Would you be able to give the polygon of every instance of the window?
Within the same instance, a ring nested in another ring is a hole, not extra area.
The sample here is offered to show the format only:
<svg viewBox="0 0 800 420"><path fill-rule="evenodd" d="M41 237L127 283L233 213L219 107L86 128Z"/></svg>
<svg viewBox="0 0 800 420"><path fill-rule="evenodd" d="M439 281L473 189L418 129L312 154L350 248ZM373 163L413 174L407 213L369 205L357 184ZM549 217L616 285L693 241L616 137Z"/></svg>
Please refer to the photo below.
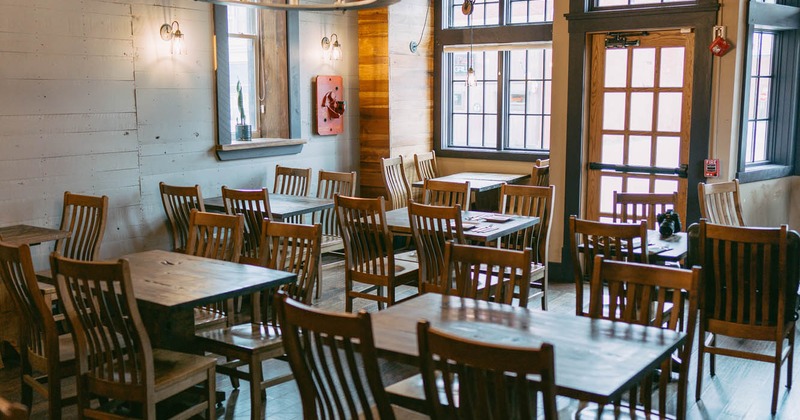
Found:
<svg viewBox="0 0 800 420"><path fill-rule="evenodd" d="M553 0L476 0L472 16L463 15L460 0L447 0L441 4L441 14L445 28L436 30L435 35L442 45L440 52L442 78L435 78L442 96L436 117L439 121L439 138L435 145L440 154L454 156L481 152L492 153L494 157L513 159L530 159L532 155L547 156L550 144L550 103L552 72L552 32ZM474 69L475 83L468 84L469 68ZM465 45L464 39L471 40Z"/></svg>
<svg viewBox="0 0 800 420"><path fill-rule="evenodd" d="M797 132L798 84L796 77L800 68L798 61L798 30L800 23L797 18L798 8L772 2L750 2L748 18L750 22L748 38L745 84L743 91L742 120L738 177L743 182L782 177L794 173L796 156L794 152Z"/></svg>
<svg viewBox="0 0 800 420"><path fill-rule="evenodd" d="M260 86L257 82L256 74L260 65L260 50L258 46L259 32L257 26L257 18L258 10L254 8L239 7L231 6L228 10L228 26L230 90L230 125L231 133L235 133L237 124L252 124L253 137L260 137L260 123L256 116L256 100ZM242 122L238 105L237 85L241 85L245 118Z"/></svg>

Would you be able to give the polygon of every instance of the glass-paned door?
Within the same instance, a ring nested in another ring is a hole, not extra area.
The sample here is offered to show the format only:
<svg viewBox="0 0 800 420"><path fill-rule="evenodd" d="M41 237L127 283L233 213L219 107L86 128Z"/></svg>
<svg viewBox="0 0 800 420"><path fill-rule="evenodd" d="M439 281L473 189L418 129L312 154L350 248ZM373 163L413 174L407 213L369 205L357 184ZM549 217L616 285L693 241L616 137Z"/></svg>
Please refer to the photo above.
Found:
<svg viewBox="0 0 800 420"><path fill-rule="evenodd" d="M692 31L674 30L627 35L622 43L606 34L591 35L591 61L589 107L588 175L586 217L591 220L612 221L614 191L644 193L678 193L677 211L683 218L686 208L687 180L685 176L688 161L694 38Z"/></svg>

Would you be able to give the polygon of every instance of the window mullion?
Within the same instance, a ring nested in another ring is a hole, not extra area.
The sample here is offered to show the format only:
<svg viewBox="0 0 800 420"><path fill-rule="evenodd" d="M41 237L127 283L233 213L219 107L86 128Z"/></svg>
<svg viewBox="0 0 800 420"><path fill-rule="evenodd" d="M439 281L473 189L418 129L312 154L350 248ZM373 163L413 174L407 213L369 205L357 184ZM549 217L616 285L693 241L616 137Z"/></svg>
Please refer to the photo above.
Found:
<svg viewBox="0 0 800 420"><path fill-rule="evenodd" d="M503 150L507 148L508 142L508 123L507 102L510 81L508 76L509 72L507 68L509 60L507 51L498 51L497 56L498 63L497 88L497 145L496 143L497 150Z"/></svg>

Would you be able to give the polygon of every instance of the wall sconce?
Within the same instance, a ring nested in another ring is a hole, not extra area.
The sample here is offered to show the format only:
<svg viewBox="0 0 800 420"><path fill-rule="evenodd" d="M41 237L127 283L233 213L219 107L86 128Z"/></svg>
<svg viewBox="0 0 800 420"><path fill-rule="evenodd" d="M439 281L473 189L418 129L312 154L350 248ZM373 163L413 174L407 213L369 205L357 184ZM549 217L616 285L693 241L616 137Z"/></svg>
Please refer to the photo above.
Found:
<svg viewBox="0 0 800 420"><path fill-rule="evenodd" d="M163 41L171 41L172 54L185 55L186 51L184 44L184 36L179 27L178 21L174 21L170 24L163 24L160 29L160 34Z"/></svg>
<svg viewBox="0 0 800 420"><path fill-rule="evenodd" d="M334 60L341 60L342 56L341 44L339 43L338 36L335 32L330 36L330 40L328 37L323 37L321 41L321 45L324 52L324 57ZM335 37L335 39L331 47L331 42Z"/></svg>

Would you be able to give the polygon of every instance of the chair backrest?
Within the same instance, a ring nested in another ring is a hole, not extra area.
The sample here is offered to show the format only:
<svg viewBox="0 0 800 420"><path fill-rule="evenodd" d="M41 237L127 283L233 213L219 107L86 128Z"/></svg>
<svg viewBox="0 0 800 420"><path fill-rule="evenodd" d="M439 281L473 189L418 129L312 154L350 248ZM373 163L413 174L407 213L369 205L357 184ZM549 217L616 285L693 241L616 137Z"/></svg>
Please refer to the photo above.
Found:
<svg viewBox="0 0 800 420"><path fill-rule="evenodd" d="M492 248L481 246L465 245L448 242L445 246L445 264L454 274L457 292L459 296L500 303L511 304L516 293L518 300L518 306L527 307L530 286L531 256L531 249L527 248L522 251Z"/></svg>
<svg viewBox="0 0 800 420"><path fill-rule="evenodd" d="M293 168L276 165L275 178L273 193L280 194L300 196L307 196L311 177L311 168Z"/></svg>
<svg viewBox="0 0 800 420"><path fill-rule="evenodd" d="M390 420L395 418L381 379L374 342L370 315L363 311L357 314L339 313L327 313L300 303L281 293L277 298L279 320L282 330L284 347L300 392L304 418L321 420L354 418L375 419L370 407L373 401L377 409L377 418Z"/></svg>
<svg viewBox="0 0 800 420"><path fill-rule="evenodd" d="M454 241L461 244L466 243L463 232L460 206L433 206L410 202L408 208L411 228L416 246L419 265L419 289L421 293L434 292L448 295L454 288L447 270L445 259L445 242Z"/></svg>
<svg viewBox="0 0 800 420"><path fill-rule="evenodd" d="M87 262L67 259L54 252L51 256L51 267L56 281L59 298L63 304L76 346L76 356L79 366L78 384L80 393L95 391L95 387L105 389L117 386L121 395L153 395L154 385L154 371L153 354L150 341L141 319L132 286L128 263L125 259L114 262Z"/></svg>
<svg viewBox="0 0 800 420"><path fill-rule="evenodd" d="M40 363L35 360L30 360L35 366L47 365L43 362L49 359L58 363L59 358L58 334L55 322L50 309L47 305L39 288L33 264L29 245L23 244L18 246L0 242L0 278L18 309L23 342L19 343L22 349L27 348L27 352L20 352L23 357L34 357L39 359Z"/></svg>
<svg viewBox="0 0 800 420"><path fill-rule="evenodd" d="M501 238L500 243L501 248L520 250L530 247L533 251L531 255L535 263L546 264L548 260L549 250L550 227L552 222L554 201L555 186L550 185L545 187L507 184L503 184L501 188L500 199L500 210L505 214L509 214L532 217L539 217L539 223Z"/></svg>
<svg viewBox="0 0 800 420"><path fill-rule="evenodd" d="M194 209L203 212L205 211L204 203L199 185L191 186L178 186L168 185L161 181L159 184L162 202L167 217L168 227L172 236L172 243L173 251L178 252L184 252L185 250L189 235L189 222L191 210Z"/></svg>
<svg viewBox="0 0 800 420"><path fill-rule="evenodd" d="M390 203L391 209L406 207L408 199L411 197L411 192L410 185L405 173L405 164L402 156L391 158L381 158L381 169L383 180L387 195L387 200Z"/></svg>
<svg viewBox="0 0 800 420"><path fill-rule="evenodd" d="M322 229L319 224L311 225L305 225L270 221L265 219L263 223L261 244L263 251L261 258L262 265L268 268L294 273L298 276L296 282L285 285L281 288L292 298L307 304L311 304L312 291L319 264Z"/></svg>
<svg viewBox="0 0 800 420"><path fill-rule="evenodd" d="M356 172L337 172L320 170L316 197L321 198L332 199L337 194L345 196L356 196L356 190L357 186L356 182L357 178ZM340 236L338 223L336 219L334 210L331 208L314 213L313 219L314 223L321 223L323 234L327 235Z"/></svg>
<svg viewBox="0 0 800 420"><path fill-rule="evenodd" d="M459 205L465 211L469 211L470 199L470 185L469 181L461 182L453 182L429 179L424 180L424 200L425 204L441 206L452 206Z"/></svg>
<svg viewBox="0 0 800 420"><path fill-rule="evenodd" d="M414 159L415 167L418 179L423 181L432 178L437 178L439 174L434 150L427 153L415 154Z"/></svg>
<svg viewBox="0 0 800 420"><path fill-rule="evenodd" d="M707 219L709 223L733 226L745 226L743 218L740 198L739 179L735 179L731 181L711 184L701 183L698 184L698 196L700 204L701 217Z"/></svg>
<svg viewBox="0 0 800 420"><path fill-rule="evenodd" d="M189 239L187 244L186 253L190 255L233 262L239 262L243 239L244 219L243 215L233 215L203 212L192 210L190 215L189 228Z"/></svg>
<svg viewBox="0 0 800 420"><path fill-rule="evenodd" d="M334 200L336 212L344 245L346 268L354 278L362 277L385 277L390 279L394 277L394 267L393 236L386 225L385 206L383 197L371 198L360 198L335 195Z"/></svg>
<svg viewBox="0 0 800 420"><path fill-rule="evenodd" d="M681 362L679 378L680 384L678 401L678 418L685 418L685 402L690 360L697 321L701 269L696 266L690 270L654 265L605 260L602 255L596 255L591 280L589 317L648 326L685 333L687 338L679 353ZM659 413L666 414L667 387L672 371L670 364L671 360L667 359L662 363L659 391ZM644 380L653 381L649 376Z"/></svg>
<svg viewBox="0 0 800 420"><path fill-rule="evenodd" d="M532 169L530 185L535 186L545 187L550 185L549 178L549 159L537 159Z"/></svg>
<svg viewBox="0 0 800 420"><path fill-rule="evenodd" d="M244 232L240 262L251 264L259 264L259 248L261 243L263 219L273 220L269 204L269 194L266 188L259 190L243 190L229 189L225 186L222 186L222 196L226 214L233 215L241 214L244 219Z"/></svg>
<svg viewBox="0 0 800 420"><path fill-rule="evenodd" d="M420 368L429 414L433 420L454 419L529 419L538 418L538 394L542 393L542 405L546 420L557 420L554 352L552 344L544 343L538 349L522 348L478 341L457 336L430 326L429 321L419 321L417 328ZM531 379L530 375L539 375L538 380Z"/></svg>
<svg viewBox="0 0 800 420"><path fill-rule="evenodd" d="M102 197L73 194L65 191L60 229L71 232L70 236L56 241L55 250L66 257L87 261L99 259L100 247L104 235L108 212L108 196L100 196Z"/></svg>
<svg viewBox="0 0 800 420"><path fill-rule="evenodd" d="M699 257L697 261L703 268L703 296L700 304L703 321L713 320L730 325L730 335L746 338L754 338L753 334L757 332L766 337L757 339L768 340L777 334L767 332L794 320L795 303L797 294L798 234L784 225L774 228L757 228L737 227L713 224L701 218L699 228Z"/></svg>
<svg viewBox="0 0 800 420"><path fill-rule="evenodd" d="M588 281L592 273L595 255L602 254L606 259L646 263L648 262L647 241L647 229L646 222L641 220L639 224L622 224L598 222L579 219L574 216L570 216L569 224L571 244L570 249L572 258L574 278L576 289L576 315L584 315L588 313L584 309L584 282Z"/></svg>
<svg viewBox="0 0 800 420"><path fill-rule="evenodd" d="M671 209L674 210L678 199L677 191L670 194L648 193L620 193L614 190L613 207L613 217L616 222L625 223L637 223L641 220L646 220L648 228L653 229L658 229L656 215L662 214Z"/></svg>

